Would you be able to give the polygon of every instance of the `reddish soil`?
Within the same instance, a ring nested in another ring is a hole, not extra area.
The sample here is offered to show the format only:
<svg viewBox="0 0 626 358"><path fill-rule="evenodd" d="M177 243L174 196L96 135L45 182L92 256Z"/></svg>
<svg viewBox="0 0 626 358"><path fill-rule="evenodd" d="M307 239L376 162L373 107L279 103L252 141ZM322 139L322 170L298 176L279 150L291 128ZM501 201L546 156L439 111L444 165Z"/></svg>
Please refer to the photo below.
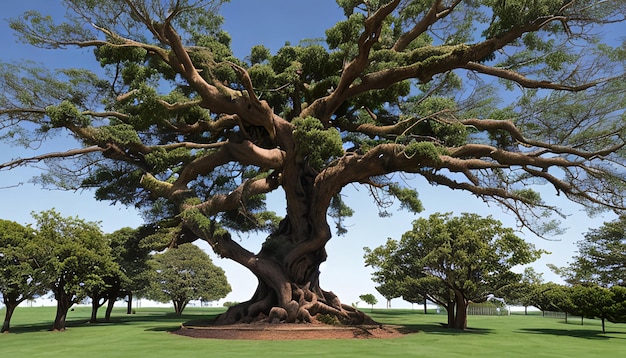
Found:
<svg viewBox="0 0 626 358"><path fill-rule="evenodd" d="M180 329L171 333L189 337L198 338L243 340L286 340L341 339L396 338L407 334L400 327L375 325L369 326L337 326L321 324L271 324L258 322L260 323L224 325L216 325L191 323L182 325Z"/></svg>

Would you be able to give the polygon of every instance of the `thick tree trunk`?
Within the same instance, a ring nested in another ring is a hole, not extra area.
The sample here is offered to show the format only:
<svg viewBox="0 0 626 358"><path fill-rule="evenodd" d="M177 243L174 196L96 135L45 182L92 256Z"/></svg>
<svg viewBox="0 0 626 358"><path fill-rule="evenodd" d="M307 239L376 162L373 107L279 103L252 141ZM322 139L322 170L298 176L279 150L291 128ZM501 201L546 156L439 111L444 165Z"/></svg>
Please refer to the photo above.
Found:
<svg viewBox="0 0 626 358"><path fill-rule="evenodd" d="M448 301L447 306L446 304L447 318L447 328L452 328L454 327L456 314L455 315L456 307L455 302L453 301Z"/></svg>
<svg viewBox="0 0 626 358"><path fill-rule="evenodd" d="M107 307L105 313L105 321L109 322L111 318L112 311L114 307L114 305L117 299L118 295L112 295L111 297L110 295L107 301Z"/></svg>
<svg viewBox="0 0 626 358"><path fill-rule="evenodd" d="M13 314L16 308L19 304L20 303L8 302L5 299L4 303L6 311L5 312L5 316L3 324L0 333L9 333L10 329L10 322Z"/></svg>
<svg viewBox="0 0 626 358"><path fill-rule="evenodd" d="M98 298L92 298L91 316L89 322L92 323L97 323L97 312L99 308L101 305Z"/></svg>
<svg viewBox="0 0 626 358"><path fill-rule="evenodd" d="M459 302L461 303L457 303L456 307L457 313L456 311L456 316L454 326L453 328L457 329L461 329L463 330L467 328L467 316L468 304L464 301Z"/></svg>
<svg viewBox="0 0 626 358"><path fill-rule="evenodd" d="M454 322L453 328L457 329L461 329L463 330L467 328L467 320L468 302L463 296L461 292L455 290L456 316Z"/></svg>
<svg viewBox="0 0 626 358"><path fill-rule="evenodd" d="M326 253L323 245L318 248L316 240L302 243L302 231L292 228L287 217L281 224L278 231L266 240L260 253L254 256L254 264L251 268L259 281L257 290L249 301L230 307L227 312L218 317L217 323L227 324L265 320L271 323L297 323L312 322L321 315L335 317L338 322L349 325L355 324L376 323L365 314L348 305L344 305L334 293L325 291L319 286L319 266L326 260Z"/></svg>
<svg viewBox="0 0 626 358"><path fill-rule="evenodd" d="M72 305L73 303L71 297L61 290L62 291L54 293L57 300L57 307L56 314L52 329L54 331L58 331L65 330L66 324L67 313Z"/></svg>
<svg viewBox="0 0 626 358"><path fill-rule="evenodd" d="M189 228L209 242L218 255L234 260L249 269L258 278L258 286L253 296L249 301L233 306L217 318L217 324L228 324L263 320L272 323L298 323L332 319L343 324L356 324L375 323L371 318L349 305L344 305L334 293L322 289L319 282L320 266L327 258L325 247L331 236L331 231L327 221L327 213L332 197L339 193L343 184L330 180L316 181L317 172L305 164L297 162L296 158L286 158L287 164L282 173L282 183L287 203L287 214L278 227L265 241L260 251L255 254L243 248L228 235L207 230L206 219L195 220L192 215L185 223ZM276 127L282 138L292 138L293 127L285 125ZM282 148L293 148L287 153L295 153L295 143L288 141L280 144Z"/></svg>

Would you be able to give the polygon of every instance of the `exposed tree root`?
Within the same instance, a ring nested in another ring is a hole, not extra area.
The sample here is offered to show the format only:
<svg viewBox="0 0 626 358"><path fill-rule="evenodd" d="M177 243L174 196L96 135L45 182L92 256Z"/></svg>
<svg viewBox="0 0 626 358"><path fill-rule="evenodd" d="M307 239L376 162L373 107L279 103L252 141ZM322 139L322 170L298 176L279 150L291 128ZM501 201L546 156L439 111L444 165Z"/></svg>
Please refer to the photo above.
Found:
<svg viewBox="0 0 626 358"><path fill-rule="evenodd" d="M278 305L275 294L260 287L251 300L229 308L229 310L217 318L215 324L251 323L260 321L274 324L283 323L313 323L318 322L348 325L378 324L367 315L351 306L341 304L338 298L334 293L321 290L317 293L311 291L307 285L303 287L292 285L292 299L283 305Z"/></svg>

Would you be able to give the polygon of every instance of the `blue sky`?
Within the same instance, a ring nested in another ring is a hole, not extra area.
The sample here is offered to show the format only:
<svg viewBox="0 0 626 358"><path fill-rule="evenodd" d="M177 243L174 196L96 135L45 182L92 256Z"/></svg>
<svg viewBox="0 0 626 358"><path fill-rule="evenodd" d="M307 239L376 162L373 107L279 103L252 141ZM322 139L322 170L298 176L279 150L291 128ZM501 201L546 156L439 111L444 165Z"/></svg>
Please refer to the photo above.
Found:
<svg viewBox="0 0 626 358"><path fill-rule="evenodd" d="M351 186L344 189L345 201L356 210L356 215L346 220L348 235L333 238L327 246L328 260L322 266L321 284L324 289L335 292L344 303L355 303L361 294L372 293L378 297L379 306L384 306L384 299L375 291L370 269L364 267L362 248L382 245L388 237L397 239L408 230L416 216L398 210L389 218L380 218L364 187ZM342 12L333 0L315 1L315 5L302 6L303 1L283 0L235 0L223 7L223 15L227 18L224 27L231 35L235 55L241 58L247 56L252 45L263 44L274 52L287 41L296 44L303 39L324 37L324 31L342 17ZM125 226L136 227L142 224L142 218L131 208L96 201L91 191L73 192L44 190L27 182L37 173L37 169L17 169L9 172L0 170L0 218L25 224L32 223L31 213L54 208L65 216L77 216L92 221L101 221L104 232L111 232ZM35 9L45 14L59 15L63 13L58 0L26 0L3 7L0 24L0 41L3 45L0 61L9 62L27 59L45 63L52 67L94 67L90 50L73 50L61 51L41 50L17 43L5 20L19 15L27 10ZM555 194L550 188L540 188L546 202L562 208L569 216L563 223L568 229L567 234L545 240L523 231L518 234L536 247L552 252L532 265L538 272L544 272L545 280L559 282L559 278L547 270L546 263L564 265L575 253L575 242L583 238L582 234L615 217L610 215L591 219L578 206ZM417 179L412 183L419 192L426 210L419 215L424 217L436 212L473 212L483 215L491 215L511 227L516 227L514 216L504 213L496 206L489 206L467 193L429 186L425 181ZM212 256L215 263L224 268L234 291L225 300L232 301L244 301L251 297L256 287L256 278L238 264ZM0 142L0 162L6 162L16 157L34 155ZM257 250L262 242L263 236L243 236L240 242L250 250ZM281 213L286 205L278 193L270 198L271 209ZM392 307L406 307L411 305L396 298L392 303ZM206 250L208 245L198 244Z"/></svg>

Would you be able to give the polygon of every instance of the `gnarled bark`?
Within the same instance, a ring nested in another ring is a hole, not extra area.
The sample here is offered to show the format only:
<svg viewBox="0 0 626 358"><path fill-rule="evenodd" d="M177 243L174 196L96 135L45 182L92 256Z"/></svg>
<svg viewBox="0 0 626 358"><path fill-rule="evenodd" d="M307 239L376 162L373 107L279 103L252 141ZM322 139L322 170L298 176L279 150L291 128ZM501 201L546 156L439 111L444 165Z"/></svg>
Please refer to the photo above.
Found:
<svg viewBox="0 0 626 358"><path fill-rule="evenodd" d="M320 315L335 317L338 322L348 325L375 323L368 316L348 305L343 305L334 293L323 290L319 283L319 265L326 260L326 253L323 246L317 247L314 239L297 246L304 239L293 235L301 230L293 229L287 216L278 229L266 242L262 250L252 258L254 265L248 266L258 278L259 284L253 296L249 301L230 307L228 311L217 318L216 323L220 324L245 323L262 320L272 323L310 323L319 319ZM308 246L310 250L303 250L302 246Z"/></svg>

